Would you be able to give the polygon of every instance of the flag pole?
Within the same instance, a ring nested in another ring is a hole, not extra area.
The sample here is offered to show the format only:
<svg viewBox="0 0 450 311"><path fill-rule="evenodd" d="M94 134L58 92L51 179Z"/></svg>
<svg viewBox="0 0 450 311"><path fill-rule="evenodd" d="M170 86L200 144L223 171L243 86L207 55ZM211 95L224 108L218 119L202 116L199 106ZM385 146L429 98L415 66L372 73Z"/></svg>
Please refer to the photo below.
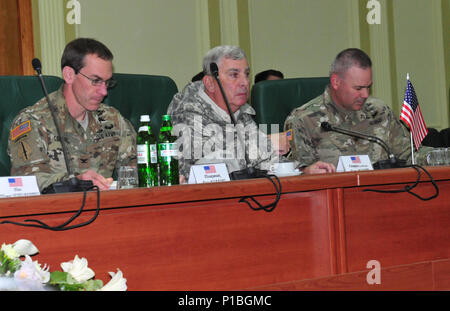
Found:
<svg viewBox="0 0 450 311"><path fill-rule="evenodd" d="M412 134L412 130L410 127L410 138L411 154L411 159L412 159L411 161L412 165L415 165L414 150L413 138ZM407 81L409 81L409 73L407 73Z"/></svg>

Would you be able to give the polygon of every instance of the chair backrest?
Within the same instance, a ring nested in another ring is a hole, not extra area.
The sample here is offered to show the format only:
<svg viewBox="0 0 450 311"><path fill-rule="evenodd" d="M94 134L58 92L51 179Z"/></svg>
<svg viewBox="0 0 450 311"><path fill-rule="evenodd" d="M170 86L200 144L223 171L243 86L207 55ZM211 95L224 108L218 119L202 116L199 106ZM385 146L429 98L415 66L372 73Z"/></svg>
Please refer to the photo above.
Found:
<svg viewBox="0 0 450 311"><path fill-rule="evenodd" d="M251 104L256 112L256 122L259 124L267 124L267 133L272 133L271 128L272 123L278 125L278 131L282 131L285 120L292 110L304 104L323 93L326 86L329 82L329 77L314 77L312 78L295 78L278 80L262 81L254 84L251 93Z"/></svg>
<svg viewBox="0 0 450 311"><path fill-rule="evenodd" d="M21 109L34 104L44 96L43 90L38 78L35 76L0 76L0 125L1 129L0 138L0 176L10 176L10 160L7 151L8 139L10 132L10 128L12 121L17 115ZM55 76L43 76L47 91L50 93L58 89L64 81L60 78Z"/></svg>
<svg viewBox="0 0 450 311"><path fill-rule="evenodd" d="M137 132L141 115L146 114L150 115L151 121L152 131L157 135L159 131L162 119L162 115L166 114L168 106L174 96L178 91L176 84L170 77L164 76L137 74L130 74L116 73L112 76L118 83L114 88L108 91L108 96L105 98L104 103L115 107L120 111L122 115L132 123Z"/></svg>
<svg viewBox="0 0 450 311"><path fill-rule="evenodd" d="M117 85L112 89L108 91L108 95L105 99L103 103L116 107L126 119L130 120L137 131L141 114L149 114L151 118L152 129L156 135L159 131L162 115L167 112L167 108L173 97L178 91L176 84L171 78L164 76L158 76L139 74L130 74L114 73L114 79L118 81ZM8 138L12 121L17 115L21 109L34 104L44 96L42 88L38 78L35 76L0 76L0 124L1 128L0 145L0 176L10 176L10 161L7 151ZM64 81L61 78L53 76L44 76L44 79L48 93L50 93L58 89Z"/></svg>

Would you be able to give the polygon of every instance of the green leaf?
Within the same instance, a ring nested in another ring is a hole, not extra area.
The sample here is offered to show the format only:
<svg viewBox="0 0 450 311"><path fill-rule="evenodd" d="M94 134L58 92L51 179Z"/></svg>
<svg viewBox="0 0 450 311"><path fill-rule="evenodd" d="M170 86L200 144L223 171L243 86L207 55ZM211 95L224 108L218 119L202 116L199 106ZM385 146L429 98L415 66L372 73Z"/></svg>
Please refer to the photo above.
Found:
<svg viewBox="0 0 450 311"><path fill-rule="evenodd" d="M82 291L80 290L93 291L99 289L103 287L103 282L100 280L90 280L83 283L77 282L69 273L60 271L55 271L50 273L50 279L49 283L52 285L57 285L63 291Z"/></svg>
<svg viewBox="0 0 450 311"><path fill-rule="evenodd" d="M95 291L103 287L103 282L100 280L89 280L84 283L84 290L89 291Z"/></svg>
<svg viewBox="0 0 450 311"><path fill-rule="evenodd" d="M58 271L54 271L50 273L50 280L49 282L51 285L66 284L68 283L68 276L71 276L66 272Z"/></svg>
<svg viewBox="0 0 450 311"><path fill-rule="evenodd" d="M20 269L21 264L21 260L19 259L12 259L7 256L4 251L0 251L0 274L6 274L9 270L10 274L15 272Z"/></svg>

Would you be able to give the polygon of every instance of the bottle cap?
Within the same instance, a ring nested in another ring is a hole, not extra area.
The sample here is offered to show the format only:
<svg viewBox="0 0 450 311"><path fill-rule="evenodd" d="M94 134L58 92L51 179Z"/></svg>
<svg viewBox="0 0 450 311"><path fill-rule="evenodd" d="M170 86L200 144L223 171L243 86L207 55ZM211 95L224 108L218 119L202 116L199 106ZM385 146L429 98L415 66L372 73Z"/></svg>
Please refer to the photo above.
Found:
<svg viewBox="0 0 450 311"><path fill-rule="evenodd" d="M163 115L162 118L163 121L170 121L171 117L170 119L170 115Z"/></svg>
<svg viewBox="0 0 450 311"><path fill-rule="evenodd" d="M140 122L149 122L150 120L150 116L148 115L141 115L140 118Z"/></svg>

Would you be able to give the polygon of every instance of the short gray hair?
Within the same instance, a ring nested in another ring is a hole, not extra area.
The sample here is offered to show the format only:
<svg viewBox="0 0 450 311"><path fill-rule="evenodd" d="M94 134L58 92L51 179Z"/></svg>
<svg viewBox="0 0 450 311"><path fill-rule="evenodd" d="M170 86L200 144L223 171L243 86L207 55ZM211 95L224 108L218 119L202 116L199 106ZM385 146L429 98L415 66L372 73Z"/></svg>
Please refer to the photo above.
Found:
<svg viewBox="0 0 450 311"><path fill-rule="evenodd" d="M211 63L215 63L219 66L223 58L235 60L240 60L246 58L246 54L241 48L237 46L224 45L215 47L209 51L207 53L203 59L203 71L205 75L211 75L210 66Z"/></svg>
<svg viewBox="0 0 450 311"><path fill-rule="evenodd" d="M341 77L347 70L354 66L364 69L372 67L372 63L370 57L363 51L359 49L355 48L350 48L340 52L336 57L331 66L330 70L329 75L336 74Z"/></svg>

